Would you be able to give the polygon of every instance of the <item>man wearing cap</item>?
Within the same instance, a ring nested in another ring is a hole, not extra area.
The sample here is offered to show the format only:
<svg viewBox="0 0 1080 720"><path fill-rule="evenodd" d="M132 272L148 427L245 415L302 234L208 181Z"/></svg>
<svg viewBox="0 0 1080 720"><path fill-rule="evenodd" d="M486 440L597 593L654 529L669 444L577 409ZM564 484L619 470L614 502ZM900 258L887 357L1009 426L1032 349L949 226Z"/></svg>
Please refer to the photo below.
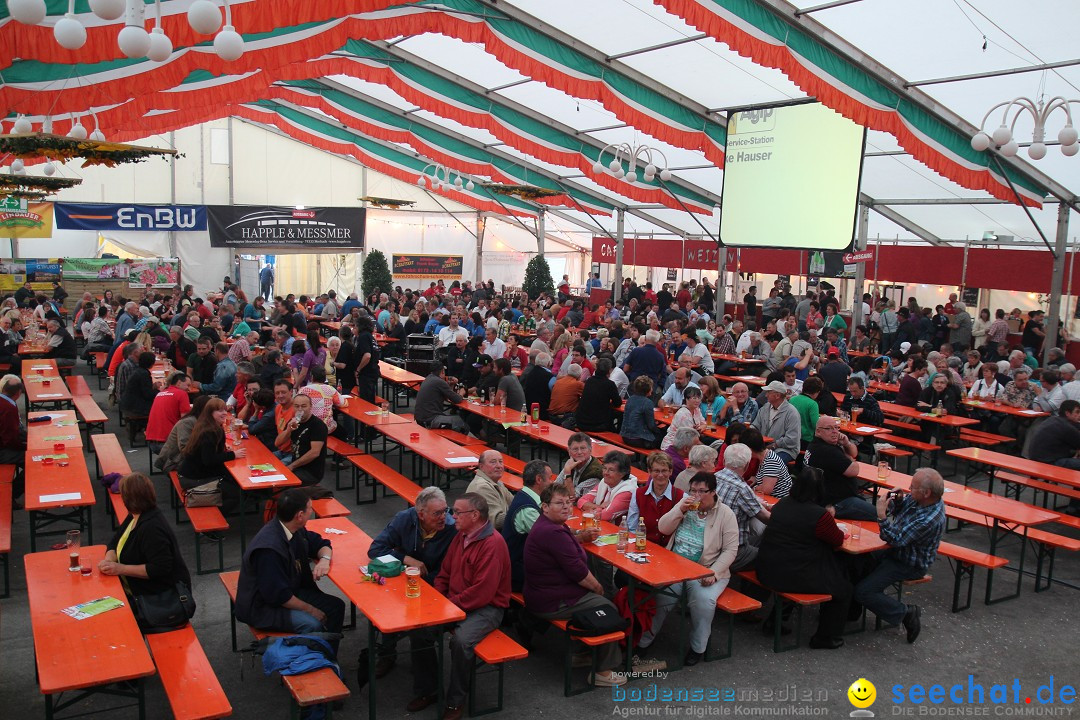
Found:
<svg viewBox="0 0 1080 720"><path fill-rule="evenodd" d="M773 438L772 447L784 462L790 462L798 456L801 436L801 420L798 412L787 399L788 387L779 381L773 381L765 386L764 391L767 401L761 406L757 416L752 423L764 436Z"/></svg>
<svg viewBox="0 0 1080 720"><path fill-rule="evenodd" d="M834 346L828 349L826 363L818 370L818 375L825 384L826 388L829 392L842 393L846 391L846 382L851 373L851 368L843 361L840 349Z"/></svg>
<svg viewBox="0 0 1080 720"><path fill-rule="evenodd" d="M473 395L477 395L484 399L486 392L488 399L493 399L497 390L498 378L494 373L493 360L489 355L481 354L477 359L473 366L479 374L475 387L469 389L469 394Z"/></svg>

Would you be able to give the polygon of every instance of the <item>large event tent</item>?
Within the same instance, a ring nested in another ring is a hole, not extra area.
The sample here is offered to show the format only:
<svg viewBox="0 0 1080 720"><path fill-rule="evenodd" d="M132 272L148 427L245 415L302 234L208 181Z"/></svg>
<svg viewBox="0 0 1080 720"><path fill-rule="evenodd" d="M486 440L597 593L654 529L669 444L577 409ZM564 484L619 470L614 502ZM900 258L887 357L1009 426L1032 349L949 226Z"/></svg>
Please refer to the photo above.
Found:
<svg viewBox="0 0 1080 720"><path fill-rule="evenodd" d="M416 213L372 212L385 242L411 242L422 228L440 245L475 246L464 274L490 276L492 248L478 228L502 234L507 275L528 252L564 253L566 272L587 272L593 238L715 242L725 159L727 109L813 98L868 128L860 198L868 212L858 231L863 241L895 245L891 263L927 267L904 278L898 268L874 266L867 277L953 286L977 284L967 271L976 251L1012 246L1028 252L979 275L978 287L1058 297L1073 294L1068 209L1076 209L1077 162L1054 147L1063 112L1047 122L1049 153L1039 161L973 149L970 141L987 109L1017 96L1075 98L1080 74L1069 40L1080 10L1064 0L1017 5L1002 1L885 3L877 0L793 4L779 0L560 0L307 1L231 0L231 22L246 41L243 56L227 63L214 54L213 37L195 34L186 18L190 0L160 2L161 26L175 47L165 62L125 58L116 42L124 20L105 22L76 0L73 15L87 28L87 43L79 50L64 50L53 38L53 26L68 8L68 0L48 0L48 18L33 27L16 22L0 6L0 117L26 116L38 127L48 117L55 132L66 133L74 122L101 129L109 139L173 147L186 155L175 162L105 170L68 163L59 174L86 178L83 187L60 193L59 200L355 205L363 194L418 200ZM672 180L627 182L592 169L605 145L647 143L663 152ZM229 252L209 249L205 237L134 237L125 240L139 251L179 255L208 286L228 268ZM541 187L561 193L537 203L494 194L481 187L420 191L415 178L432 162L477 179ZM747 254L725 268L776 274L775 256ZM1023 116L1015 126L1018 140L1031 136L1032 119ZM38 255L75 253L42 242ZM943 277L941 268L959 264L963 272ZM147 26L153 25L154 3L146 3ZM286 150L292 140L316 150Z"/></svg>

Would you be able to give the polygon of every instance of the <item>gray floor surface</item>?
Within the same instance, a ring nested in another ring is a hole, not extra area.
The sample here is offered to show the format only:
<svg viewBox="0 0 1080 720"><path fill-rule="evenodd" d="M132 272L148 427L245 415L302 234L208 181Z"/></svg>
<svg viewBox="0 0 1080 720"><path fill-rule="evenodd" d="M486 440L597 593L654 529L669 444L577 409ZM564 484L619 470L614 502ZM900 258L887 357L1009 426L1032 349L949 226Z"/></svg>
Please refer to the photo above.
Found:
<svg viewBox="0 0 1080 720"><path fill-rule="evenodd" d="M922 637L912 646L895 630L869 631L847 636L845 648L835 651L798 650L774 655L770 641L756 625L736 623L734 657L631 682L622 692L602 689L567 699L562 694L562 637L554 631L536 639L529 658L507 667L504 717L711 717L725 715L845 715L854 710L847 697L848 685L863 676L876 686L878 698L871 708L879 717L962 711L947 699L935 707L895 702L898 685L905 698L912 686L963 684L962 698L967 699L969 681L984 688L984 701L973 704L991 715L1034 713L1065 716L1078 705L1059 702L1063 685L1076 686L1079 678L1077 614L1080 609L1080 591L1059 585L1043 593L1033 593L1033 578L1024 578L1021 598L990 606L982 604L985 572L977 571L973 607L963 613L950 613L953 572L944 558L933 569L934 582L913 588L908 600L924 607ZM246 657L231 653L227 596L215 574L197 576L193 585L200 609L192 622L238 718L288 717L288 693ZM45 716L45 702L36 685L34 652L22 558L30 550L27 513L18 510L13 518L12 596L0 602L0 718L39 718ZM366 645L367 633L362 618L358 629L347 633L341 651L343 673L354 693L337 717L367 716L368 691L356 692L357 653ZM406 658L378 685L378 714L391 718L405 716L411 688L410 664ZM350 519L373 536L406 504L392 495L372 505L355 506L352 491L336 494L353 512ZM673 615L649 654L674 663L677 659L677 619ZM147 717L166 718L172 714L157 678L147 680ZM100 544L112 535L103 490L96 486L98 504L93 511L95 540ZM82 711L106 712L109 718L137 718L135 708L112 710L115 700L95 698L80 705ZM985 530L969 527L947 536L950 541L982 550L989 546ZM1055 576L1080 586L1079 559L1066 553L1057 559ZM227 570L239 568L239 536L234 526L225 542ZM176 531L194 573L194 541L189 524ZM1008 704L994 708L989 695L993 684L1009 685ZM1052 679L1058 703L1042 706L1035 691ZM132 469L144 471L149 467L146 448L128 454ZM998 572L994 584L999 593L1016 581L1015 572ZM155 476L160 504L167 507L170 486L162 475ZM127 448L126 431L115 421L115 412L107 427ZM1019 556L1019 543L1012 542L999 552L1015 563ZM101 407L105 407L105 393L97 391L97 377L87 378ZM714 641L725 631L722 616L714 624ZM1020 680L1019 704L1012 703L1015 680ZM816 620L812 611L803 634L805 639ZM451 498L465 490L459 480L449 493ZM248 641L246 627L239 627L241 642ZM434 706L417 716L435 717ZM579 682L586 671L575 671ZM82 362L77 372L88 373Z"/></svg>

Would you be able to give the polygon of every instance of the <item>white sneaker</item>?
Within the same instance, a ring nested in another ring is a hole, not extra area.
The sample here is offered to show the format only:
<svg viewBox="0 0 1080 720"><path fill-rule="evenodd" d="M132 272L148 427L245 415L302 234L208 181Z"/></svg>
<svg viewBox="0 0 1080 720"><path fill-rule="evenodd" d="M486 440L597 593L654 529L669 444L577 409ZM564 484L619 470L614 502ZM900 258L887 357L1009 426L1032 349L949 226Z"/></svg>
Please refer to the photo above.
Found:
<svg viewBox="0 0 1080 720"><path fill-rule="evenodd" d="M609 671L605 674L591 674L589 677L590 684L600 687L607 687L620 686L626 684L628 678L624 675L619 673Z"/></svg>

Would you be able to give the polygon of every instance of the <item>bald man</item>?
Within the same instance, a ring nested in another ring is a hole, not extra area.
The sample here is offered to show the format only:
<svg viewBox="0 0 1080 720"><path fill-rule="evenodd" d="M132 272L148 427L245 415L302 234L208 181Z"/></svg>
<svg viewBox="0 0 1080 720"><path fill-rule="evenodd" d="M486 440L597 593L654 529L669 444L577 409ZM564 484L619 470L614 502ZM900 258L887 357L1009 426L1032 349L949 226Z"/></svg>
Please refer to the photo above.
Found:
<svg viewBox="0 0 1080 720"><path fill-rule="evenodd" d="M860 496L858 476L860 466L857 460L857 447L839 428L839 419L831 416L821 416L817 422L814 440L808 445L804 461L808 465L822 470L824 479L824 505L833 507L835 518L842 519L876 520L878 516L875 506Z"/></svg>
<svg viewBox="0 0 1080 720"><path fill-rule="evenodd" d="M501 531L504 518L514 497L510 490L500 481L504 474L504 464L502 454L494 450L485 450L479 457L479 465L475 476L467 488L466 492L479 494L487 503L489 511L489 517L496 530Z"/></svg>

